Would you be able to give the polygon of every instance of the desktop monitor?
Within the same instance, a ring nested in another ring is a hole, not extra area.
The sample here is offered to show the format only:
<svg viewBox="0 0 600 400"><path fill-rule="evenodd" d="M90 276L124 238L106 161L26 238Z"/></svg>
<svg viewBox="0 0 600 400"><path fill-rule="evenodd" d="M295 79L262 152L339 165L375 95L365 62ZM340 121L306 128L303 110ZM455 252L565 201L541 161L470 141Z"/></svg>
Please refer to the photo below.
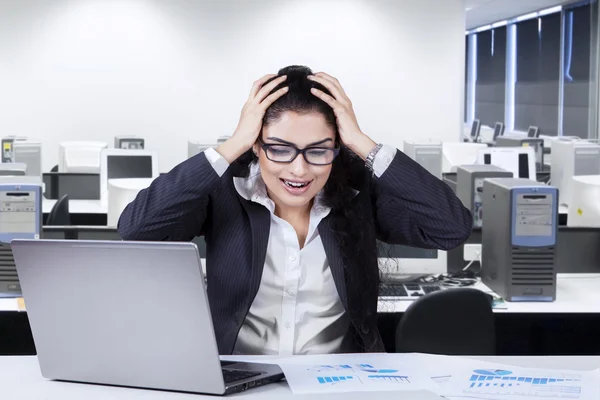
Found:
<svg viewBox="0 0 600 400"><path fill-rule="evenodd" d="M128 178L124 179L108 179L108 197L107 220L107 226L117 226L120 216L129 203L133 202L140 191L149 187L153 180L153 178Z"/></svg>
<svg viewBox="0 0 600 400"><path fill-rule="evenodd" d="M101 188L100 192L101 200L106 204L108 200L108 179L137 178L150 178L154 179L159 176L158 167L158 155L155 151L141 150L104 149L101 154L100 181Z"/></svg>
<svg viewBox="0 0 600 400"><path fill-rule="evenodd" d="M206 144L201 142L197 142L189 141L188 139L188 158L190 158L210 148L218 146L215 144Z"/></svg>
<svg viewBox="0 0 600 400"><path fill-rule="evenodd" d="M422 166L433 175L442 180L442 169L443 157L442 144L440 143L414 142L404 141L403 152Z"/></svg>
<svg viewBox="0 0 600 400"><path fill-rule="evenodd" d="M90 141L75 141L71 142L64 142L59 144L59 167L58 172L96 173L100 173L100 155L102 150L108 147L107 143Z"/></svg>
<svg viewBox="0 0 600 400"><path fill-rule="evenodd" d="M484 143L447 142L449 143L443 143L442 148L442 153L443 157L442 162L442 173L449 173L456 172L458 165L470 165L475 164L480 150L488 148L488 146Z"/></svg>
<svg viewBox="0 0 600 400"><path fill-rule="evenodd" d="M24 163L27 167L26 175L41 177L42 175L42 146L40 142L25 140L16 140L13 144L13 158L15 163Z"/></svg>
<svg viewBox="0 0 600 400"><path fill-rule="evenodd" d="M583 175L572 177L571 188L574 195L571 200L568 209L567 226L578 227L600 227L600 175Z"/></svg>
<svg viewBox="0 0 600 400"><path fill-rule="evenodd" d="M498 136L502 136L504 133L504 124L501 122L496 122L494 128L493 138L494 142L496 140Z"/></svg>
<svg viewBox="0 0 600 400"><path fill-rule="evenodd" d="M396 281L411 280L417 277L438 274L447 273L447 255L446 251L434 249L425 249L399 245L390 245L386 243L377 241L378 253L378 261L380 273L383 281L390 282Z"/></svg>
<svg viewBox="0 0 600 400"><path fill-rule="evenodd" d="M478 139L480 132L481 127L481 123L479 119L474 119L472 125L470 135L470 140L475 143Z"/></svg>
<svg viewBox="0 0 600 400"><path fill-rule="evenodd" d="M530 147L488 147L481 149L478 155L476 164L494 165L512 173L515 178L523 178L537 181L536 166L536 154L534 149Z"/></svg>
<svg viewBox="0 0 600 400"><path fill-rule="evenodd" d="M527 133L527 137L530 138L538 138L540 133L539 130L539 128L535 126L530 126Z"/></svg>
<svg viewBox="0 0 600 400"><path fill-rule="evenodd" d="M557 140L552 142L551 147L551 165L550 174L551 184L559 189L559 201L561 205L566 205L570 207L570 203L576 194L572 189L573 177L589 175L600 175L600 145L595 144L584 141L565 141Z"/></svg>

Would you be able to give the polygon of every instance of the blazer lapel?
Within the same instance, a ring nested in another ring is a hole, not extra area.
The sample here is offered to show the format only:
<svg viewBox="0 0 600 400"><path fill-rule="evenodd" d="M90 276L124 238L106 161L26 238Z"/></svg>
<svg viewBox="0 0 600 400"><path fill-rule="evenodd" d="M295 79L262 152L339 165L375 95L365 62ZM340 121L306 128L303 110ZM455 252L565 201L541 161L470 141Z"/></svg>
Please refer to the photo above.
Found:
<svg viewBox="0 0 600 400"><path fill-rule="evenodd" d="M252 265L249 286L249 298L250 303L253 301L259 289L266 257L267 248L270 231L270 213L264 206L241 198L240 200L247 213L250 222L252 238Z"/></svg>
<svg viewBox="0 0 600 400"><path fill-rule="evenodd" d="M329 219L327 216L319 223L318 228L327 258L338 293L345 309L348 310L347 297L345 281L345 272L340 250L333 231L329 225Z"/></svg>

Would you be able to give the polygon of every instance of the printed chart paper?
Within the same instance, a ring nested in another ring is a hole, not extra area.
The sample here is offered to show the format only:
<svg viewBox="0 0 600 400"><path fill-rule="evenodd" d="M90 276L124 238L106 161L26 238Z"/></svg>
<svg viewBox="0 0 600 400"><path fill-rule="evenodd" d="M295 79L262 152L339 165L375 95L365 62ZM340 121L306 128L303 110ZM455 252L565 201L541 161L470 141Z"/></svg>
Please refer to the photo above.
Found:
<svg viewBox="0 0 600 400"><path fill-rule="evenodd" d="M584 371L547 370L513 367L504 365L491 368L463 368L453 371L451 376L440 386L439 395L452 398L465 397L488 399L526 400L531 399L559 399L596 400L600 399L600 370Z"/></svg>
<svg viewBox="0 0 600 400"><path fill-rule="evenodd" d="M289 359L280 361L279 364L293 393L298 394L347 392L362 391L409 391L426 390L435 384L424 374L412 374L409 363L396 362L391 358L363 355L301 356L300 361Z"/></svg>

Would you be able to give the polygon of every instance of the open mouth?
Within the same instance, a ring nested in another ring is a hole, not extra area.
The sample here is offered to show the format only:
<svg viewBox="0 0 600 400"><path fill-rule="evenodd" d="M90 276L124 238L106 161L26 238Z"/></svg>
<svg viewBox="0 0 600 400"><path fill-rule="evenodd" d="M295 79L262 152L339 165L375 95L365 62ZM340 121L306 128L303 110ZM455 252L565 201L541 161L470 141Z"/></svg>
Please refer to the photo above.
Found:
<svg viewBox="0 0 600 400"><path fill-rule="evenodd" d="M300 194L305 192L310 186L312 182L313 181L294 181L290 180L280 179L280 180L287 191L293 194Z"/></svg>

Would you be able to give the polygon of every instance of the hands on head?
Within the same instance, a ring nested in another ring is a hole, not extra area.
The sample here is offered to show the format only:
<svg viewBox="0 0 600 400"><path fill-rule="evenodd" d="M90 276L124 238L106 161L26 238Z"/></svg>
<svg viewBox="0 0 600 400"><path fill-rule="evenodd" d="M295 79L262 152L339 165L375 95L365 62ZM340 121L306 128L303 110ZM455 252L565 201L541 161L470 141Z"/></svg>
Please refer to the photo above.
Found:
<svg viewBox="0 0 600 400"><path fill-rule="evenodd" d="M268 108L277 100L289 92L289 86L284 86L274 91L277 86L284 84L287 79L286 75L278 76L274 74L268 74L254 82L248 98L243 107L237 128L231 138L216 150L230 163L236 159L251 148L257 140L262 129L263 119ZM334 112L340 138L343 144L348 147L364 159L376 144L360 130L352 104L340 83L337 79L323 72L319 72L307 77L310 81L318 83L328 90L331 95L315 87L311 87L311 93L331 107Z"/></svg>

